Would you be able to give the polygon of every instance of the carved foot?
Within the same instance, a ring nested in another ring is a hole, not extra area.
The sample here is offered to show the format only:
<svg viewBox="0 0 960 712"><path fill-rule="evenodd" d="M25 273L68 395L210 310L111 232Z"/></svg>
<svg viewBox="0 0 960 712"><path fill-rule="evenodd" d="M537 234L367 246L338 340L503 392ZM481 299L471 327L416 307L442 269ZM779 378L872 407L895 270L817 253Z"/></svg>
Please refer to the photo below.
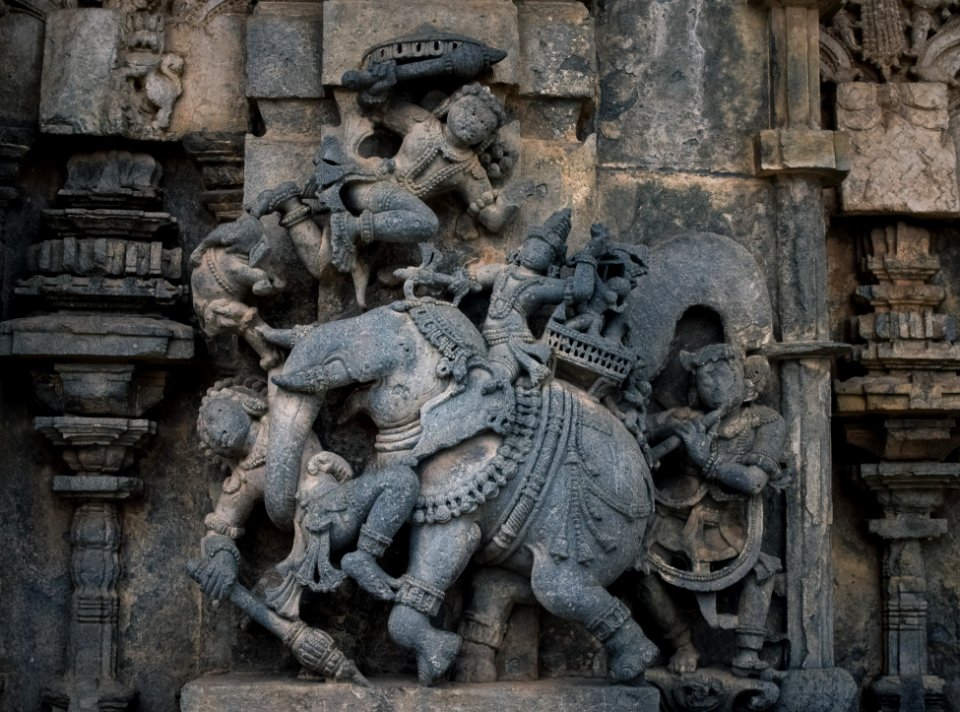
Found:
<svg viewBox="0 0 960 712"><path fill-rule="evenodd" d="M740 649L731 662L731 670L733 674L742 677L748 677L757 676L769 667L769 664L759 658L757 651L750 649Z"/></svg>
<svg viewBox="0 0 960 712"><path fill-rule="evenodd" d="M459 682L494 682L497 678L495 659L496 651L490 646L470 641L464 641L457 662L455 678Z"/></svg>
<svg viewBox="0 0 960 712"><path fill-rule="evenodd" d="M691 643L687 643L679 646L670 659L667 667L669 671L675 674L681 674L694 672L697 668L699 660L699 656L697 651Z"/></svg>
<svg viewBox="0 0 960 712"><path fill-rule="evenodd" d="M424 644L420 647L417 659L418 676L420 684L427 686L434 684L450 667L454 662L460 650L462 640L460 636L454 633L445 631L430 630L427 634Z"/></svg>
<svg viewBox="0 0 960 712"><path fill-rule="evenodd" d="M400 585L397 580L388 576L380 567L369 553L362 551L354 551L343 556L341 563L341 569L352 578L366 591L380 600L391 601L395 599L395 591Z"/></svg>
<svg viewBox="0 0 960 712"><path fill-rule="evenodd" d="M257 197L251 207L251 213L258 218L278 210L281 204L285 201L299 197L300 191L299 187L294 182L286 182L275 188L262 191Z"/></svg>
<svg viewBox="0 0 960 712"><path fill-rule="evenodd" d="M615 632L613 636L604 643L608 653L608 666L611 677L618 682L628 682L641 676L649 665L659 656L659 649L647 638L636 624L629 622Z"/></svg>

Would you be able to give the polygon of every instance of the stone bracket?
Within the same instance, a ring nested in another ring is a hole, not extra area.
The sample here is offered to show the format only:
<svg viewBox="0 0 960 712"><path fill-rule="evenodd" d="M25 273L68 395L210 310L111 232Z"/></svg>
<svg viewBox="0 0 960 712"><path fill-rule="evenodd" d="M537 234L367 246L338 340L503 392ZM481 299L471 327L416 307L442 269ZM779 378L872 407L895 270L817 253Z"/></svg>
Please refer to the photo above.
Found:
<svg viewBox="0 0 960 712"><path fill-rule="evenodd" d="M768 129L760 132L755 139L755 171L757 176L764 177L787 174L799 174L819 176L828 184L839 184L850 169L850 147L848 138L842 133L823 130L793 129Z"/></svg>

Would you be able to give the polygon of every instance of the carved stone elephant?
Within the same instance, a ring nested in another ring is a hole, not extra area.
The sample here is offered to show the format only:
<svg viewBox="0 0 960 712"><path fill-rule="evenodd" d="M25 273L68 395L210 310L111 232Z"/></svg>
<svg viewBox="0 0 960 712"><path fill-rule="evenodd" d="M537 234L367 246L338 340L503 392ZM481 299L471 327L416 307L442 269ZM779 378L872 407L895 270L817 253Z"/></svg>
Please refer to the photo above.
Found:
<svg viewBox="0 0 960 712"><path fill-rule="evenodd" d="M486 366L486 345L474 325L451 304L422 298L381 307L354 318L318 325L304 333L284 335L292 350L275 384L279 387L271 406L272 430L267 453L266 508L274 523L288 525L296 513L300 455L328 389L357 385L350 407L367 412L379 430L374 461L356 481L382 474L398 461L415 470L420 487L411 503L412 529L408 572L393 584L389 631L396 643L415 650L421 682L429 685L450 667L460 647L460 636L431 626L446 592L473 559L500 566L528 576L535 599L558 617L580 622L605 644L612 677L623 682L638 677L658 652L622 604L604 588L646 555L641 546L653 507L651 475L637 442L615 415L577 388L555 381L540 388L498 388Z"/></svg>

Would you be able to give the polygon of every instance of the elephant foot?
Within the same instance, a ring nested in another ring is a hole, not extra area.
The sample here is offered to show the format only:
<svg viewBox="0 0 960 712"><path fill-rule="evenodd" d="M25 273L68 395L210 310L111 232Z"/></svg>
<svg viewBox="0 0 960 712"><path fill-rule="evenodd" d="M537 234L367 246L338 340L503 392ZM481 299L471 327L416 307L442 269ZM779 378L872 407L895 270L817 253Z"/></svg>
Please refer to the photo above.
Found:
<svg viewBox="0 0 960 712"><path fill-rule="evenodd" d="M679 646L671 657L667 666L669 671L677 675L694 672L697 668L699 660L699 656L695 647L690 642Z"/></svg>
<svg viewBox="0 0 960 712"><path fill-rule="evenodd" d="M417 655L418 678L421 685L429 686L435 683L453 664L460 650L462 639L458 634L451 632L431 629L426 635Z"/></svg>
<svg viewBox="0 0 960 712"><path fill-rule="evenodd" d="M618 682L628 682L640 677L659 654L659 649L643 634L638 625L630 621L618 629L604 644L608 653L608 666L611 677Z"/></svg>
<svg viewBox="0 0 960 712"><path fill-rule="evenodd" d="M400 584L396 579L388 576L376 562L373 556L367 552L358 550L344 555L341 561L341 569L357 582L359 586L379 600L390 601L395 600L395 592Z"/></svg>
<svg viewBox="0 0 960 712"><path fill-rule="evenodd" d="M494 682L497 678L497 674L495 662L495 649L487 645L470 641L464 641L457 662L455 673L455 680L459 682Z"/></svg>

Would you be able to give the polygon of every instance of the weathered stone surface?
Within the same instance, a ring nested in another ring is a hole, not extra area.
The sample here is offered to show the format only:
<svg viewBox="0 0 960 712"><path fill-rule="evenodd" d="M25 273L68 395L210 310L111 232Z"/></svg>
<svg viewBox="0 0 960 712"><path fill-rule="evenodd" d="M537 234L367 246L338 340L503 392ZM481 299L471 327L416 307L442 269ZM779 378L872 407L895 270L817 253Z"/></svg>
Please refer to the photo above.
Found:
<svg viewBox="0 0 960 712"><path fill-rule="evenodd" d="M685 170L750 174L754 171L752 141L757 131L768 128L769 103L767 61L766 10L751 3L717 3L706 0L685 0L665 3L654 0L609 5L597 24L597 43L600 72L600 99L597 115L600 163L649 169Z"/></svg>
<svg viewBox="0 0 960 712"><path fill-rule="evenodd" d="M837 127L849 136L852 154L850 173L841 185L842 211L852 214L890 213L923 216L950 216L960 213L960 190L957 186L956 148L949 132L947 85L934 83L877 84L865 82L839 84L837 88Z"/></svg>
<svg viewBox="0 0 960 712"><path fill-rule="evenodd" d="M593 98L596 88L596 58L593 21L586 7L579 3L563 2L520 2L518 6L519 17L520 93L535 96Z"/></svg>
<svg viewBox="0 0 960 712"><path fill-rule="evenodd" d="M595 208L596 194L596 137L591 135L584 143L575 142L545 141L526 139L521 140L521 174L524 178L545 186L542 199L528 206L522 215L523 225L533 226L541 222L554 211L566 207L572 208L573 227L571 231L571 248L577 250L586 242Z"/></svg>
<svg viewBox="0 0 960 712"><path fill-rule="evenodd" d="M467 36L508 53L507 57L492 68L492 83L518 85L519 73L517 10L513 3L500 0L479 0L471 3L469 13L459 12L457 6L435 0L419 0L404 5L403 12L384 13L384 5L374 0L332 0L323 4L323 85L340 86L344 71L360 69L364 51L374 46L392 39L421 34L425 25L442 32ZM347 27L351 28L349 32L342 31Z"/></svg>
<svg viewBox="0 0 960 712"><path fill-rule="evenodd" d="M122 16L118 11L103 8L75 8L56 11L49 16L47 23L43 78L41 87L40 122L43 130L52 133L103 135L115 131L121 118L111 114L116 86L113 71L120 51Z"/></svg>
<svg viewBox="0 0 960 712"><path fill-rule="evenodd" d="M21 13L9 13L0 24L0 125L26 126L37 122L40 99L41 74L44 46L44 19L31 14Z"/></svg>
<svg viewBox="0 0 960 712"><path fill-rule="evenodd" d="M271 709L323 709L332 712L425 712L442 709L455 709L464 712L488 712L492 709L508 712L554 712L559 709L590 709L599 712L657 712L660 708L660 694L652 687L609 687L587 682L553 681L446 686L425 688L389 679L379 680L375 689L365 689L347 684L306 682L229 675L203 678L189 683L181 692L181 712L224 712L255 707Z"/></svg>
<svg viewBox="0 0 960 712"><path fill-rule="evenodd" d="M269 2L258 5L247 24L246 92L248 96L258 98L318 98L324 95L321 79L322 35L321 25L323 8L321 4L308 2Z"/></svg>
<svg viewBox="0 0 960 712"><path fill-rule="evenodd" d="M759 132L757 144L757 175L762 176L790 173L804 173L824 176L830 179L839 179L842 173L849 170L850 150L846 136L832 131L794 129L790 130L768 130Z"/></svg>
<svg viewBox="0 0 960 712"><path fill-rule="evenodd" d="M244 168L245 174L243 203L249 206L261 192L279 185L287 181L293 181L298 184L304 184L311 171L311 161L320 143L319 136L286 136L274 138L247 135Z"/></svg>
<svg viewBox="0 0 960 712"><path fill-rule="evenodd" d="M857 695L856 684L848 671L837 668L817 670L790 670L780 682L780 697L778 703L773 708L775 712L848 712Z"/></svg>
<svg viewBox="0 0 960 712"><path fill-rule="evenodd" d="M195 18L193 22L174 23L168 31L167 48L183 56L187 68L184 72L182 94L177 101L167 135L174 137L196 133L244 133L248 130L249 114L244 89L244 61L223 61L224 57L243 57L246 34L246 17L237 7L226 4L220 12L213 11ZM212 6L196 6L211 10Z"/></svg>
<svg viewBox="0 0 960 712"><path fill-rule="evenodd" d="M57 314L11 320L0 323L0 356L39 357L96 357L156 361L183 361L192 358L194 335L191 327L168 320L148 317L114 315L107 319L97 315Z"/></svg>

